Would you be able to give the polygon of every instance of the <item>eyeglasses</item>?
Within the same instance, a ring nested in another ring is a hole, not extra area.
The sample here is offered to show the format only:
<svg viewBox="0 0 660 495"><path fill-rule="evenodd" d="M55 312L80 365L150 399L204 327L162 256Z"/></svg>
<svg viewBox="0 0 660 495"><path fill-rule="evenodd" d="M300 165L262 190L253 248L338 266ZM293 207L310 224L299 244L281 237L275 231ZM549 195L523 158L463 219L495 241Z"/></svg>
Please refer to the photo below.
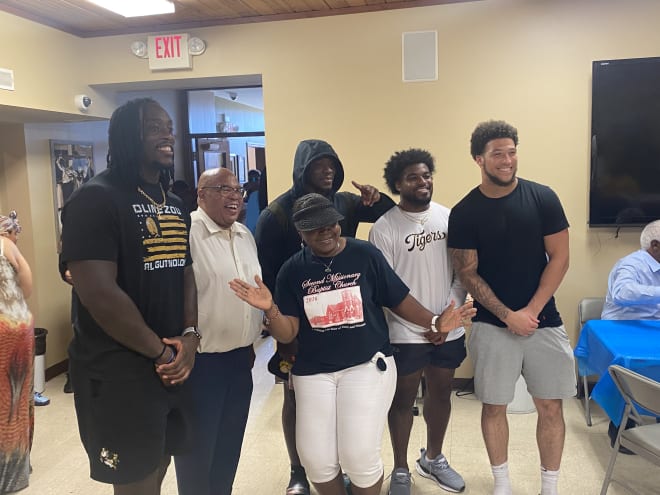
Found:
<svg viewBox="0 0 660 495"><path fill-rule="evenodd" d="M225 185L218 186L205 186L200 189L213 189L219 191L221 195L225 197L229 196L233 193L242 196L245 191L243 187L232 187Z"/></svg>

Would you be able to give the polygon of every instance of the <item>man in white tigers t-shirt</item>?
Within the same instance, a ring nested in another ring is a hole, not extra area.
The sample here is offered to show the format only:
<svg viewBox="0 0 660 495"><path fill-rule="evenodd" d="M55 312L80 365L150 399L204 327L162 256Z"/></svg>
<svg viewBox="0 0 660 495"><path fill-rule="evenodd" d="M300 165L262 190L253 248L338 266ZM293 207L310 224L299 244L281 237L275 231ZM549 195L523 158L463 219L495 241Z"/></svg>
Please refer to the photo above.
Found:
<svg viewBox="0 0 660 495"><path fill-rule="evenodd" d="M410 289L410 294L431 310L439 314L453 302L457 307L464 303L466 292L454 274L447 250L447 237L449 209L432 201L434 164L433 157L426 151L417 148L395 153L385 165L384 176L391 192L400 196L398 205L387 212L372 227L369 240L382 251L387 261ZM398 372L397 386L388 419L394 454L394 467L391 478L390 495L410 495L411 478L407 460L407 450L413 419L413 407L422 375L425 375L426 391L423 411L427 429L427 444L416 463L417 473L433 480L445 489L454 492L462 492L465 488L464 480L448 463L442 452L442 446L451 411L451 384L455 370L466 357L464 330L462 326L452 330L440 345L432 343L423 335L428 329L417 326L386 310L390 339L396 350L394 354Z"/></svg>

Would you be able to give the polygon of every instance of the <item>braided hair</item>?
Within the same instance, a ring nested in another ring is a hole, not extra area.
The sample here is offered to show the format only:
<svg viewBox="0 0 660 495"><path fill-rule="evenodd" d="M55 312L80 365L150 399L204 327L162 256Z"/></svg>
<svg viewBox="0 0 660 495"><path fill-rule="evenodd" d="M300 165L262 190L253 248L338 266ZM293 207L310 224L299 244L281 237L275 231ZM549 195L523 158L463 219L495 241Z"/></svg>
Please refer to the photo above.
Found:
<svg viewBox="0 0 660 495"><path fill-rule="evenodd" d="M140 166L142 157L143 135L143 116L145 106L151 104L161 106L156 100L147 97L131 100L116 109L111 116L108 133L109 150L107 156L107 167L115 174L128 186L135 187L141 182L140 173ZM161 170L160 182L163 188L167 190L174 170L167 170Z"/></svg>

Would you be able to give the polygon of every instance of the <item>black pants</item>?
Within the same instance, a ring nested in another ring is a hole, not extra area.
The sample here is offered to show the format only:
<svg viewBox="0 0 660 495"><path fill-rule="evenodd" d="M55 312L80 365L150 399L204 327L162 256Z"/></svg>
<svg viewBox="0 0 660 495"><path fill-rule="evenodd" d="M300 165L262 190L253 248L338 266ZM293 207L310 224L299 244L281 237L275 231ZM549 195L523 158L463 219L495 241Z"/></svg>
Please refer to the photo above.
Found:
<svg viewBox="0 0 660 495"><path fill-rule="evenodd" d="M251 371L252 362L250 346L223 353L201 353L197 354L192 373L187 381L188 391L191 395L193 426L193 448L190 453L174 457L179 495L228 495L232 493L232 487L238 465L247 419L253 386Z"/></svg>

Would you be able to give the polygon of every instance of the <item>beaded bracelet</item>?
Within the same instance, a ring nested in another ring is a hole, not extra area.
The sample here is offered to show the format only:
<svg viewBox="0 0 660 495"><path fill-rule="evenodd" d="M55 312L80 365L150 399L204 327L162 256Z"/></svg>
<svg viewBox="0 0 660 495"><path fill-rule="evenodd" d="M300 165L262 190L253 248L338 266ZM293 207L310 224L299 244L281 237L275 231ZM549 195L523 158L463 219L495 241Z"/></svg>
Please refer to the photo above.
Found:
<svg viewBox="0 0 660 495"><path fill-rule="evenodd" d="M168 346L166 345L168 344L164 344L163 347L163 348L159 354L154 358L151 360L155 363L163 356Z"/></svg>
<svg viewBox="0 0 660 495"><path fill-rule="evenodd" d="M177 355L176 349L174 346L170 345L168 346L170 349L172 354L171 355L170 359L165 363L163 364L171 364L176 359Z"/></svg>

